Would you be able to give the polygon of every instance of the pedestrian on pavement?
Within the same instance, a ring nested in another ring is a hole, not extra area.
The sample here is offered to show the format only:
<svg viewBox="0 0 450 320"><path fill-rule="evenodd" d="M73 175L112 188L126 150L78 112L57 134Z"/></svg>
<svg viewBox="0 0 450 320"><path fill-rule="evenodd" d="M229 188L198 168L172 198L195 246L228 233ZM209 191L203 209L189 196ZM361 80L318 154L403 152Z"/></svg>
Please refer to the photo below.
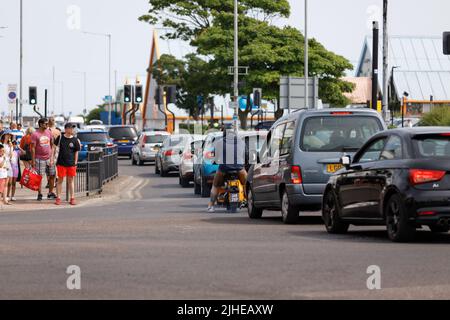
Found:
<svg viewBox="0 0 450 320"><path fill-rule="evenodd" d="M32 167L32 155L31 151L32 145L31 137L35 130L33 127L29 127L25 132L25 136L21 139L20 144L20 148L22 151L20 158L20 160L24 162L23 163L25 168L29 168Z"/></svg>
<svg viewBox="0 0 450 320"><path fill-rule="evenodd" d="M5 130L2 136L1 137L0 141L3 146L4 152L3 150L4 156L4 167L7 171L6 184L4 192L4 200L6 199L5 205L6 204L8 204L8 197L10 193L11 189L11 182L13 177L13 173L11 164L13 156L14 150L14 148L12 142L12 135L10 130Z"/></svg>
<svg viewBox="0 0 450 320"><path fill-rule="evenodd" d="M56 196L54 192L54 186L56 171L55 164L52 155L53 155L54 141L51 133L48 129L48 119L42 118L38 121L39 129L32 134L31 138L32 148L31 146L32 160L32 165L38 174L42 176L46 174L49 181L49 192L47 198L50 199L56 199ZM43 196L42 193L42 184L39 188L37 201L42 201Z"/></svg>
<svg viewBox="0 0 450 320"><path fill-rule="evenodd" d="M61 131L56 128L56 123L54 118L52 117L48 119L49 126L49 130L51 131L54 141L61 135Z"/></svg>
<svg viewBox="0 0 450 320"><path fill-rule="evenodd" d="M24 136L26 132L26 130L22 127L24 126L20 123L17 124L17 129L23 133Z"/></svg>
<svg viewBox="0 0 450 320"><path fill-rule="evenodd" d="M58 174L57 189L57 196L55 204L60 206L61 202L62 187L64 180L67 176L68 186L68 193L71 205L76 205L74 193L75 186L74 185L74 179L76 176L78 160L78 155L81 148L81 143L74 135L74 131L75 125L68 123L65 126L65 132L55 140L55 143L54 154L58 153L57 158L57 170Z"/></svg>
<svg viewBox="0 0 450 320"><path fill-rule="evenodd" d="M22 151L19 146L17 141L15 140L14 139L12 143L13 147L13 152L11 160L12 176L12 178L10 178L10 187L8 190L8 198L12 201L16 201L15 195L16 191L16 185L18 180L20 180L20 155Z"/></svg>
<svg viewBox="0 0 450 320"><path fill-rule="evenodd" d="M9 205L9 203L7 197L6 187L8 178L7 179L8 171L8 170L6 166L7 162L5 155L4 145L0 144L0 193L2 197L3 202L5 205Z"/></svg>

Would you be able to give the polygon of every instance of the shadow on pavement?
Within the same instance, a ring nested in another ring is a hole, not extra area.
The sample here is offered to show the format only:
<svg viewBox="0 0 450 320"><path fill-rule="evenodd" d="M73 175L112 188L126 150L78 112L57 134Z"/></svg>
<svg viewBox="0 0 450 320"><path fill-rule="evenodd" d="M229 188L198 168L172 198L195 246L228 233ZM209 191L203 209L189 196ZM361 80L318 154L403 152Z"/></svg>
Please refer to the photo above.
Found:
<svg viewBox="0 0 450 320"><path fill-rule="evenodd" d="M365 242L369 243L391 243L396 246L396 243L391 242L388 237L385 229L373 230L360 230L354 231L350 230L347 234L338 235L328 234L324 227L323 231L290 231L289 234L301 237L306 237L324 240L357 243ZM425 229L417 232L416 237L411 243L403 243L403 245L414 244L450 244L450 234L434 234Z"/></svg>

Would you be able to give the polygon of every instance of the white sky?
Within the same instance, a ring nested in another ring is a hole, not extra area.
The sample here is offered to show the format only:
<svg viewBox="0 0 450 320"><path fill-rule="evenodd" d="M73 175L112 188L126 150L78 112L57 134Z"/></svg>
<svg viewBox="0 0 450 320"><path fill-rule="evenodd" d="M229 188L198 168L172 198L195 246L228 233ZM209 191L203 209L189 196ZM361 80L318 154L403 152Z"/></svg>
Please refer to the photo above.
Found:
<svg viewBox="0 0 450 320"><path fill-rule="evenodd" d="M52 89L52 66L56 68L55 110L58 114L62 109L62 81L64 85L64 109L67 114L70 110L74 115L83 111L83 76L78 72L87 72L87 100L89 110L101 102L101 98L108 94L107 38L85 35L69 29L67 25L69 18L67 11L72 4L80 8L81 30L112 34L112 67L113 71L111 85L114 93L114 69L118 72L117 82L119 87L128 78L133 79L139 74L144 81L149 56L152 27L136 19L148 10L148 0L129 0L125 1L111 0L24 0L24 99L28 96L28 86L35 85L39 87L39 100L43 103L43 89ZM359 57L364 37L371 32L368 26L377 14L381 15L382 0L309 0L309 33L331 50L346 57L354 63ZM450 0L390 0L390 33L398 35L422 35L439 36L444 30L450 30ZM7 111L6 92L8 83L18 83L19 65L19 0L0 0L0 27L7 25L8 29L0 29L0 111ZM292 7L292 15L290 19L278 23L287 23L302 30L304 29L304 0L290 0ZM49 92L49 111L53 110L52 92Z"/></svg>

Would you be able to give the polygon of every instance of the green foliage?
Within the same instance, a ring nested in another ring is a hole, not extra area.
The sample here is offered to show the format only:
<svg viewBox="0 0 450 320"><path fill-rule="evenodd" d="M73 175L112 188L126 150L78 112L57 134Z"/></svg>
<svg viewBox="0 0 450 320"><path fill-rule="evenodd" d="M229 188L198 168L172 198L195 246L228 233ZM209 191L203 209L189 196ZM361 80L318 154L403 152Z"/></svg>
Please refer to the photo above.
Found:
<svg viewBox="0 0 450 320"><path fill-rule="evenodd" d="M100 113L105 110L104 109L100 107L98 107L96 108L91 110L85 118L85 123L89 124L91 120L101 120L101 118Z"/></svg>
<svg viewBox="0 0 450 320"><path fill-rule="evenodd" d="M450 126L450 107L435 107L431 112L424 114L420 123L421 126Z"/></svg>
<svg viewBox="0 0 450 320"><path fill-rule="evenodd" d="M164 36L172 39L179 38L187 41L197 49L197 55L189 55L182 61L178 61L173 57L162 57L158 66L164 70L159 76L164 82L171 81L179 87L181 107L190 110L192 115L196 115L197 105L196 96L201 95L206 97L210 94L230 94L232 77L228 75L228 66L233 66L234 30L233 0L149 0L152 9L139 19L154 24L160 24L173 30ZM291 27L279 27L271 24L271 19L283 17L287 18L290 14L289 0L239 0L239 62L241 66L249 66L249 75L239 78L246 82L241 92L249 93L255 86L263 89L264 99L278 98L280 77L284 75L304 76L304 37L300 31ZM339 80L345 75L345 71L353 68L349 61L343 57L329 51L315 39L310 39L309 44L310 62L310 76L316 76L320 78L319 95L323 102L336 106L348 105L348 99L343 96L343 92L351 92L355 85ZM240 112L240 119L246 119L248 112Z"/></svg>

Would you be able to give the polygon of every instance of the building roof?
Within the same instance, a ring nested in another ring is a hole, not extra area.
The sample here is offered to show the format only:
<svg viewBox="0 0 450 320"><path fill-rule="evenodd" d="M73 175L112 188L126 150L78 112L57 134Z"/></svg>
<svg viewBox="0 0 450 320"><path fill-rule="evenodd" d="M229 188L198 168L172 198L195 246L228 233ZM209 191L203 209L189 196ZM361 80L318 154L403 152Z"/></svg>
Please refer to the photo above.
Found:
<svg viewBox="0 0 450 320"><path fill-rule="evenodd" d="M394 81L397 94L401 96L405 91L409 93L410 99L419 100L429 100L432 94L434 100L450 100L450 57L443 54L441 37L409 36L391 36L389 39L389 76L391 76L392 67L397 66L394 73ZM360 59L356 71L356 76L371 76L372 52L372 37L366 37ZM379 58L379 80L382 81L382 39L380 39Z"/></svg>
<svg viewBox="0 0 450 320"><path fill-rule="evenodd" d="M355 84L355 90L351 93L344 93L344 95L350 100L352 104L365 104L371 100L371 93L372 79L368 77L345 77L341 80Z"/></svg>

